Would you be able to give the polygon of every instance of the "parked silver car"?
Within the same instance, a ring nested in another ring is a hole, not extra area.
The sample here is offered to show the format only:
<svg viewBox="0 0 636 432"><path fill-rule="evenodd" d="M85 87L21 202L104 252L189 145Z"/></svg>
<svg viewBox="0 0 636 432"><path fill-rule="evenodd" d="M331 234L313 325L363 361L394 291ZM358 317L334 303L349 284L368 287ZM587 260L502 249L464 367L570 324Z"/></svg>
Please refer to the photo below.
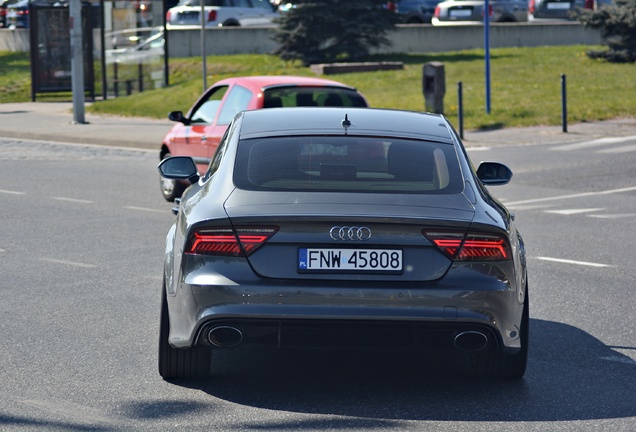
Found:
<svg viewBox="0 0 636 432"><path fill-rule="evenodd" d="M271 25L274 18L279 16L273 5L267 0L204 0L204 6L206 27L250 26ZM166 15L166 22L168 27L181 26L200 26L201 0L181 0L177 6L169 9Z"/></svg>
<svg viewBox="0 0 636 432"><path fill-rule="evenodd" d="M473 24L483 22L484 16L484 8L485 2L482 0L448 0L442 2L437 5L432 21L432 25L442 25ZM523 22L528 21L528 5L527 0L491 0L489 3L489 17L491 22Z"/></svg>

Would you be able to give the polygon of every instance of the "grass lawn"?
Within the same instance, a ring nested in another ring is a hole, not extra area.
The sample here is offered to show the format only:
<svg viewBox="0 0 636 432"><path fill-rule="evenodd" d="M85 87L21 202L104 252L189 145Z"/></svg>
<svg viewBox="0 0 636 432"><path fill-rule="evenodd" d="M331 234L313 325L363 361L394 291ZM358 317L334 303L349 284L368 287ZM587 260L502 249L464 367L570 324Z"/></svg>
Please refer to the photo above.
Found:
<svg viewBox="0 0 636 432"><path fill-rule="evenodd" d="M636 64L613 64L588 58L585 54L586 50L600 48L585 46L491 49L491 114L485 114L485 67L483 49L447 53L377 56L370 59L376 61L403 61L405 70L340 74L327 77L355 87L365 95L371 106L421 111L425 109L422 91L422 74L423 64L430 61L444 62L446 76L445 113L453 124L457 124L458 99L457 94L457 82L463 82L464 126L469 129L540 125L557 125L561 123L561 74L567 75L568 122L577 122L636 116ZM133 116L164 118L170 110L186 111L202 91L201 62L198 58L171 59L169 63L171 85L169 87L98 102L87 108L88 112ZM208 86L225 77L243 75L313 75L308 68L288 63L269 55L248 54L227 56L211 56L207 58ZM28 53L0 53L0 102L30 101L30 74Z"/></svg>

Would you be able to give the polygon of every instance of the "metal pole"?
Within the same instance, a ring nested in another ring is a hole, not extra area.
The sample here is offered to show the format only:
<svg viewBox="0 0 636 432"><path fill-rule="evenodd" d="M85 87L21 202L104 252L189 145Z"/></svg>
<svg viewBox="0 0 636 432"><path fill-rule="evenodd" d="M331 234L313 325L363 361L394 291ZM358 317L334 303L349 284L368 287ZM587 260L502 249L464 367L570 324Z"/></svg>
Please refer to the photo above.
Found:
<svg viewBox="0 0 636 432"><path fill-rule="evenodd" d="M82 6L80 0L71 0L69 6L70 43L71 49L71 75L72 87L73 109L73 124L86 124L84 114L85 114L84 103L85 103L84 66L82 35Z"/></svg>
<svg viewBox="0 0 636 432"><path fill-rule="evenodd" d="M458 116L459 130L460 138L464 140L464 136L463 113L463 85L461 81L460 80L457 84L458 90Z"/></svg>
<svg viewBox="0 0 636 432"><path fill-rule="evenodd" d="M561 85L562 107L562 129L564 133L568 133L567 126L567 96L566 75L561 73Z"/></svg>
<svg viewBox="0 0 636 432"><path fill-rule="evenodd" d="M484 7L484 36L485 58L485 81L486 113L489 114L491 113L491 103L490 74L490 60L489 27L489 23L490 7L489 0L485 0Z"/></svg>
<svg viewBox="0 0 636 432"><path fill-rule="evenodd" d="M104 0L100 0L100 6L99 10L100 16L100 35L101 57L101 66L102 84L102 96L103 100L107 100L108 93L107 70L105 51L105 15Z"/></svg>
<svg viewBox="0 0 636 432"><path fill-rule="evenodd" d="M206 74L207 76L206 54L205 35L205 29L206 21L204 5L205 5L205 0L200 0L201 2L200 23L201 21L201 48L202 66L203 88L204 93L207 88L207 79Z"/></svg>

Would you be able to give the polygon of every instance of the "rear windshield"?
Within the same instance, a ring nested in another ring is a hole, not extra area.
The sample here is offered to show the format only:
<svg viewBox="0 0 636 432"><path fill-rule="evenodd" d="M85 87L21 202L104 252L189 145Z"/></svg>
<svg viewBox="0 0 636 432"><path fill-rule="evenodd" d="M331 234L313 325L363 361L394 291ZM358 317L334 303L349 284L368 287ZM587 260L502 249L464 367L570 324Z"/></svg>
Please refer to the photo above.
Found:
<svg viewBox="0 0 636 432"><path fill-rule="evenodd" d="M281 107L329 106L332 107L342 106L347 107L366 107L367 105L363 97L354 90L350 89L333 87L318 87L295 86L291 87L277 87L264 90L264 108Z"/></svg>
<svg viewBox="0 0 636 432"><path fill-rule="evenodd" d="M282 137L242 140L239 144L234 176L234 182L238 188L247 190L288 191L361 192L370 193L421 193L428 194L441 193L448 194L462 192L463 184L457 156L452 145L425 141L347 136Z"/></svg>

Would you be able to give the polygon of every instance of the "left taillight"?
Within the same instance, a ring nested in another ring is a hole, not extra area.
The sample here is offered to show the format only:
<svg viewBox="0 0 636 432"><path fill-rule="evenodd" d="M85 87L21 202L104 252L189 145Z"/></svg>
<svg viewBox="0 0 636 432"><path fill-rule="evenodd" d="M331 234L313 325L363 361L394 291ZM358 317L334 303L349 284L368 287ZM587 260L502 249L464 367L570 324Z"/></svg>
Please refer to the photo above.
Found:
<svg viewBox="0 0 636 432"><path fill-rule="evenodd" d="M421 233L434 244L449 258L456 261L481 261L510 260L511 256L509 243L507 237L497 234L470 232L466 234L461 232L445 231L430 231L426 230Z"/></svg>
<svg viewBox="0 0 636 432"><path fill-rule="evenodd" d="M230 228L210 229L204 228L198 229L191 234L185 248L184 254L193 254L223 256L246 257L253 253L278 231L278 227L247 227L234 229Z"/></svg>

